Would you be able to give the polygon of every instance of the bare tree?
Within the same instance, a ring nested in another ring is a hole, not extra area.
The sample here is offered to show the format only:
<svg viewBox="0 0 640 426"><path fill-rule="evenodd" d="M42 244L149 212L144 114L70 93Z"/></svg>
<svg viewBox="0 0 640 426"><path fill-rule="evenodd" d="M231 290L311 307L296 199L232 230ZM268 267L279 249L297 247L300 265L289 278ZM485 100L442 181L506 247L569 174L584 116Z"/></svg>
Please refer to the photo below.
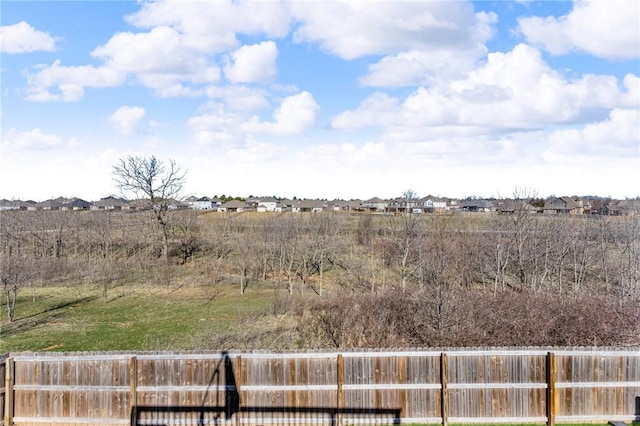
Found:
<svg viewBox="0 0 640 426"><path fill-rule="evenodd" d="M154 219L160 230L162 243L162 257L166 265L168 262L170 225L169 222L169 212L170 206L179 196L184 184L186 174L171 159L167 165L153 156L147 158L143 157L129 156L118 161L113 167L114 179L124 196L132 195L153 213Z"/></svg>
<svg viewBox="0 0 640 426"><path fill-rule="evenodd" d="M394 252L399 268L401 278L401 282L403 291L406 289L407 283L415 274L418 266L419 254L416 247L421 237L422 230L418 221L417 215L408 214L404 214L399 217L390 217L388 221L388 226L385 230L385 234Z"/></svg>
<svg viewBox="0 0 640 426"><path fill-rule="evenodd" d="M10 322L14 321L15 317L15 310L18 294L24 286L37 275L38 268L35 263L35 258L12 247L5 251L0 251L0 290L6 301L7 317Z"/></svg>

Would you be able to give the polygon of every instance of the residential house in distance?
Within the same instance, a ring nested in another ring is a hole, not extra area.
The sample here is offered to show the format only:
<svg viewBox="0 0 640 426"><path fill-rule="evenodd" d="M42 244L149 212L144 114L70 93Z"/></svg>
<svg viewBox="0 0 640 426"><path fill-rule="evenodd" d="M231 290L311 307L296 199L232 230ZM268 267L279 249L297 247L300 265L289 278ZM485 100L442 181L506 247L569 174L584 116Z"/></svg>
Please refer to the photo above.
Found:
<svg viewBox="0 0 640 426"><path fill-rule="evenodd" d="M190 208L189 204L183 201L174 199L168 199L167 202L167 208L173 210L185 210Z"/></svg>
<svg viewBox="0 0 640 426"><path fill-rule="evenodd" d="M284 198L279 200L282 206L284 212L285 211L292 211L294 204L296 204L297 201L296 200L292 200L287 198Z"/></svg>
<svg viewBox="0 0 640 426"><path fill-rule="evenodd" d="M126 201L120 198L113 196L109 196L102 198L98 201L94 201L91 205L90 210L122 210L127 203Z"/></svg>
<svg viewBox="0 0 640 426"><path fill-rule="evenodd" d="M185 200L190 207L190 208L195 210L202 211L214 210L217 208L217 204L210 198L205 196L206 197L195 198L197 197L190 197Z"/></svg>
<svg viewBox="0 0 640 426"><path fill-rule="evenodd" d="M583 213L583 207L574 200L573 198L564 196L566 197L556 197L546 200L544 205L543 210L545 214L569 214L574 215Z"/></svg>
<svg viewBox="0 0 640 426"><path fill-rule="evenodd" d="M259 212L282 212L283 206L280 201L273 197L264 197L257 200L257 205L256 210Z"/></svg>
<svg viewBox="0 0 640 426"><path fill-rule="evenodd" d="M429 195L419 199L416 204L416 207L422 209L423 212L428 213L440 213L444 212L448 210L447 202L446 199Z"/></svg>
<svg viewBox="0 0 640 426"><path fill-rule="evenodd" d="M74 197L67 202L62 205L60 209L63 210L90 210L91 206L91 203L82 199Z"/></svg>
<svg viewBox="0 0 640 426"><path fill-rule="evenodd" d="M60 210L63 205L63 202L58 200L59 199L50 199L37 203L36 205L36 209L41 210Z"/></svg>
<svg viewBox="0 0 640 426"><path fill-rule="evenodd" d="M640 215L640 200L636 199L628 199L624 200L619 200L611 201L608 207L608 211L610 215L621 216Z"/></svg>
<svg viewBox="0 0 640 426"><path fill-rule="evenodd" d="M36 202L31 200L26 201L16 200L10 200L2 199L0 202L0 211L3 210L35 210Z"/></svg>
<svg viewBox="0 0 640 426"><path fill-rule="evenodd" d="M482 199L471 199L465 201L462 205L461 210L467 212L490 212L495 211L495 206L491 201Z"/></svg>
<svg viewBox="0 0 640 426"><path fill-rule="evenodd" d="M377 197L375 197L370 199L366 200L362 203L363 208L373 212L385 212L388 206L388 202Z"/></svg>
<svg viewBox="0 0 640 426"><path fill-rule="evenodd" d="M418 199L409 199L403 197L399 197L388 201L387 212L394 213L408 213L412 212L414 208L418 208Z"/></svg>
<svg viewBox="0 0 640 426"><path fill-rule="evenodd" d="M250 205L244 201L235 200L231 200L219 206L217 210L221 212L240 212L253 210L254 208Z"/></svg>
<svg viewBox="0 0 640 426"><path fill-rule="evenodd" d="M501 201L497 203L496 210L498 213L505 214L533 214L537 213L537 209L533 206L525 201L521 200L506 199Z"/></svg>
<svg viewBox="0 0 640 426"><path fill-rule="evenodd" d="M363 211L364 209L361 200L335 200L328 202L326 206L329 210L338 211Z"/></svg>
<svg viewBox="0 0 640 426"><path fill-rule="evenodd" d="M315 200L303 199L295 203L292 207L292 212L321 212L324 208L324 202L319 200Z"/></svg>

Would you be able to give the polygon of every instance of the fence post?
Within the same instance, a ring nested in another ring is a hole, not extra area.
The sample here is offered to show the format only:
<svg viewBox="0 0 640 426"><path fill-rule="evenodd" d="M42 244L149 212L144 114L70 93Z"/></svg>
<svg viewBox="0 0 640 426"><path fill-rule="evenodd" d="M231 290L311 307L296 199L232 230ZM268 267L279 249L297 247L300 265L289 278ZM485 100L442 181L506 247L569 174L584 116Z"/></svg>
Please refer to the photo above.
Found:
<svg viewBox="0 0 640 426"><path fill-rule="evenodd" d="M447 371L448 367L447 356L445 352L442 352L440 359L440 371L441 393L441 406L442 426L448 426L449 407L448 400L447 377Z"/></svg>
<svg viewBox="0 0 640 426"><path fill-rule="evenodd" d="M556 402L556 392L555 385L557 369L556 362L556 358L554 352L548 352L546 359L546 377L547 387L546 398L547 424L550 426L555 426Z"/></svg>
<svg viewBox="0 0 640 426"><path fill-rule="evenodd" d="M14 408L14 399L15 369L14 362L13 358L8 357L5 361L5 394L4 421L4 426L13 426Z"/></svg>
<svg viewBox="0 0 640 426"><path fill-rule="evenodd" d="M343 426L344 393L343 389L344 377L344 364L343 355L339 353L337 356L337 362L336 366L337 374L337 399L336 403L337 407L336 414L337 420L336 422L337 426Z"/></svg>
<svg viewBox="0 0 640 426"><path fill-rule="evenodd" d="M138 372L137 357L133 355L130 359L130 393L131 417L131 426L138 426L138 415L137 410L138 406L137 399L137 382Z"/></svg>
<svg viewBox="0 0 640 426"><path fill-rule="evenodd" d="M242 376L242 358L239 354L236 358L235 379L235 391L237 396L238 402L237 412L235 413L236 419L236 425L240 426L242 422L242 399L240 396L241 382L240 380Z"/></svg>

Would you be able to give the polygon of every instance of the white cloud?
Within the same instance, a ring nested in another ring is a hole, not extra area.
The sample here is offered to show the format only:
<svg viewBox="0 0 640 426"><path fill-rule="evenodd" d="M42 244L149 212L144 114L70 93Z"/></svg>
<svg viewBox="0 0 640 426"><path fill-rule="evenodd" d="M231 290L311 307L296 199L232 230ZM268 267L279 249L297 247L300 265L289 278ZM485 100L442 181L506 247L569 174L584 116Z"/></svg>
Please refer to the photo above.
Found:
<svg viewBox="0 0 640 426"><path fill-rule="evenodd" d="M255 36L282 37L289 32L290 18L284 3L278 2L259 3L224 0L215 2L193 2L171 1L143 2L139 11L127 17L127 21L138 28L149 29L144 32L121 32L114 35L104 44L95 48L90 55L103 62L101 66L62 67L57 63L38 72L28 88L29 99L43 101L77 101L83 97L85 87L105 87L123 84L130 75L147 87L154 89L157 95L162 97L197 96L204 94L204 85L216 82L221 78L215 55L239 47L238 34ZM234 65L228 70L234 81L259 81L275 78L275 57L277 50L272 42L265 42L252 49L246 50L238 49ZM109 74L119 76L106 85L92 83L76 72L85 70L92 76ZM249 70L251 65L259 65L261 70ZM50 86L57 86L57 93L51 93Z"/></svg>
<svg viewBox="0 0 640 426"><path fill-rule="evenodd" d="M244 126L249 132L260 132L279 135L294 135L301 134L312 128L315 124L320 111L320 108L311 93L304 91L303 92L284 98L280 105L275 111L271 122L262 122L254 118Z"/></svg>
<svg viewBox="0 0 640 426"><path fill-rule="evenodd" d="M254 111L268 108L269 104L264 90L254 88L240 85L232 86L210 86L206 88L205 92L208 97L215 99L220 99L224 100L226 106L232 110L247 111Z"/></svg>
<svg viewBox="0 0 640 426"><path fill-rule="evenodd" d="M449 78L461 74L472 69L481 55L485 53L483 48L480 52L457 52L453 50L415 51L407 51L391 56L387 56L368 67L368 73L360 79L360 84L364 86L383 87L391 87L414 86L435 83L440 77L445 75Z"/></svg>
<svg viewBox="0 0 640 426"><path fill-rule="evenodd" d="M374 125L379 126L385 126L393 124L399 120L400 106L398 99L392 97L384 93L377 92L363 100L361 104L354 110L342 112L331 120L331 126L336 129L355 129Z"/></svg>
<svg viewBox="0 0 640 426"><path fill-rule="evenodd" d="M222 0L211 2L201 2L161 1L143 1L141 9L137 12L127 17L128 22L140 28L152 28L160 26L172 27L182 35L184 46L195 51L211 53L219 53L235 48L239 45L236 34L257 35L263 35L277 38L286 36L289 30L290 18L284 2L278 1L261 2Z"/></svg>
<svg viewBox="0 0 640 426"><path fill-rule="evenodd" d="M421 87L401 101L376 94L363 101L356 109L338 114L331 122L332 127L339 129L372 126L400 126L410 128L418 128L426 126L459 126L484 128L488 131L496 130L544 128L552 124L583 122L594 115L605 115L611 108L635 106L640 101L635 90L638 86L637 76L630 75L625 77L622 89L614 76L586 75L574 80L568 80L544 62L539 51L522 43L509 52L489 54L486 62L463 77L449 81L441 81L428 88Z"/></svg>
<svg viewBox="0 0 640 426"><path fill-rule="evenodd" d="M581 128L559 130L552 133L549 138L550 144L549 155L564 155L568 156L587 155L602 157L634 157L640 159L640 111L632 109L613 109L606 120L589 124Z"/></svg>
<svg viewBox="0 0 640 426"><path fill-rule="evenodd" d="M236 50L229 55L229 61L224 70L226 78L234 83L248 83L269 82L275 79L277 72L276 60L278 55L278 50L274 41L266 41L261 43L252 45L245 45Z"/></svg>
<svg viewBox="0 0 640 426"><path fill-rule="evenodd" d="M239 113L229 111L223 104L217 103L209 103L200 114L192 117L188 120L188 124L195 136L196 144L201 147L212 145L230 144L231 145L244 140L244 136L238 127L246 120L245 116Z"/></svg>
<svg viewBox="0 0 640 426"><path fill-rule="evenodd" d="M254 135L297 135L305 133L315 125L319 111L319 107L312 95L308 92L302 92L284 98L273 114L273 121L263 121L257 116L249 116L246 111L233 111L227 108L223 104L213 102L208 104L200 114L189 119L188 123L195 135L196 143L199 147L207 147L213 145L223 145L231 148L251 141Z"/></svg>
<svg viewBox="0 0 640 426"><path fill-rule="evenodd" d="M606 1L596 0L583 0L574 2L574 6L569 14L558 18L552 16L544 17L528 17L519 19L519 29L525 36L529 42L541 47L553 54L564 54L574 50L581 50L602 58L615 59L634 59L640 57L640 15L637 1L619 0Z"/></svg>
<svg viewBox="0 0 640 426"><path fill-rule="evenodd" d="M295 3L292 7L294 16L300 21L300 26L294 31L294 39L298 42L318 42L323 49L344 59L350 59L374 55L385 55L381 60L368 66L368 72L360 80L360 85L378 87L399 87L433 83L440 79L463 75L474 67L487 51L484 43L493 36L497 16L493 13L474 12L472 4L464 1L448 2L362 2L333 1L329 2Z"/></svg>
<svg viewBox="0 0 640 426"><path fill-rule="evenodd" d="M55 40L48 33L37 30L27 23L23 21L16 24L7 26L0 26L0 52L13 54L20 53L25 53L39 51L55 51Z"/></svg>
<svg viewBox="0 0 640 426"><path fill-rule="evenodd" d="M22 132L12 128L5 133L1 145L3 151L11 152L20 151L36 151L47 150L67 145L62 139L57 136L43 133L41 129L37 128L27 131Z"/></svg>
<svg viewBox="0 0 640 426"><path fill-rule="evenodd" d="M318 42L323 49L344 59L351 59L371 55L392 55L403 51L426 50L448 47L463 48L473 47L477 44L479 21L487 20L485 15L475 15L472 4L466 1L446 2L395 2L373 1L369 2L329 1L325 2L292 2L292 11L294 16L301 23L294 33L295 40L299 42Z"/></svg>
<svg viewBox="0 0 640 426"><path fill-rule="evenodd" d="M145 109L141 107L124 106L117 109L109 118L110 124L120 133L124 135L131 135L136 134L139 123L145 116Z"/></svg>
<svg viewBox="0 0 640 426"><path fill-rule="evenodd" d="M84 96L84 87L93 87L97 88L114 87L121 85L125 80L124 74L106 67L94 67L89 65L83 66L61 66L59 59L52 64L42 69L35 73L27 75L29 86L27 90L27 99L37 101L78 101ZM52 86L56 87L58 91L53 93L49 90Z"/></svg>
<svg viewBox="0 0 640 426"><path fill-rule="evenodd" d="M105 44L97 47L90 53L95 57L104 61L106 67L118 72L136 75L145 86L155 89L162 96L181 96L195 94L192 90L181 83L186 82L194 84L215 82L219 79L220 73L218 66L214 64L201 52L195 50L186 45L184 36L172 28L164 26L154 27L149 33L133 33L129 32L117 33Z"/></svg>
<svg viewBox="0 0 640 426"><path fill-rule="evenodd" d="M478 12L475 16L475 27L468 30L467 43L454 48L446 44L442 46L434 45L424 49L412 50L406 50L394 55L389 55L368 67L368 73L360 79L360 84L364 86L385 87L396 87L434 84L440 80L460 77L475 67L480 59L486 57L487 49L484 44L493 34L493 26L497 21L497 16L492 13Z"/></svg>

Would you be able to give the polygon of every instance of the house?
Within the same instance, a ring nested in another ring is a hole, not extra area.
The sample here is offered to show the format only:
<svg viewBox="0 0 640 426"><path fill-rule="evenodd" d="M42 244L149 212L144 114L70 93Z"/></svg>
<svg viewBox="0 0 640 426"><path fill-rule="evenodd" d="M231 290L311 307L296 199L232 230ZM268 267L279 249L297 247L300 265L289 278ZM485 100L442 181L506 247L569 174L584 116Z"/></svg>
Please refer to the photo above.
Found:
<svg viewBox="0 0 640 426"><path fill-rule="evenodd" d="M592 202L593 201L588 198L575 197L574 200L578 205L581 209L581 213L579 214L590 214L592 207Z"/></svg>
<svg viewBox="0 0 640 426"><path fill-rule="evenodd" d="M292 212L321 212L324 208L324 203L319 200L315 200L303 199L295 203L292 207Z"/></svg>
<svg viewBox="0 0 640 426"><path fill-rule="evenodd" d="M217 206L210 198L205 196L200 198L190 197L185 200L187 202L191 209L202 211L210 210L214 210Z"/></svg>
<svg viewBox="0 0 640 426"><path fill-rule="evenodd" d="M36 209L41 210L59 210L63 207L63 203L55 199L50 199L37 203L36 205Z"/></svg>
<svg viewBox="0 0 640 426"><path fill-rule="evenodd" d="M293 200L285 198L280 200L281 206L282 204L283 211L293 211L294 206L297 202L297 200Z"/></svg>
<svg viewBox="0 0 640 426"><path fill-rule="evenodd" d="M447 211L448 209L447 203L445 199L429 195L418 200L415 207L420 209L424 212L431 213L439 213Z"/></svg>
<svg viewBox="0 0 640 426"><path fill-rule="evenodd" d="M414 199L408 199L403 197L399 197L388 201L387 211L393 213L405 213L412 212L414 208L418 208L418 200Z"/></svg>
<svg viewBox="0 0 640 426"><path fill-rule="evenodd" d="M62 210L90 210L92 204L82 199L74 197L70 200L62 205L60 208Z"/></svg>
<svg viewBox="0 0 640 426"><path fill-rule="evenodd" d="M373 198L366 200L362 204L363 208L373 212L384 212L388 206L388 202L377 197L373 197Z"/></svg>
<svg viewBox="0 0 640 426"><path fill-rule="evenodd" d="M501 201L497 203L496 210L498 213L505 214L533 214L537 213L537 209L530 204L521 200L506 199Z"/></svg>
<svg viewBox="0 0 640 426"><path fill-rule="evenodd" d="M462 205L461 210L467 212L490 212L495 211L495 206L491 201L483 199L470 199L465 201Z"/></svg>
<svg viewBox="0 0 640 426"><path fill-rule="evenodd" d="M30 200L28 201L14 200L10 200L2 199L0 202L0 210L29 210L30 208L35 209L35 202Z"/></svg>
<svg viewBox="0 0 640 426"><path fill-rule="evenodd" d="M185 210L190 208L189 204L185 202L179 200L173 199L168 199L166 200L167 204L167 208L173 210Z"/></svg>
<svg viewBox="0 0 640 426"><path fill-rule="evenodd" d="M354 211L362 211L364 210L363 205L363 201L359 199L353 199L346 201L343 205L343 210Z"/></svg>
<svg viewBox="0 0 640 426"><path fill-rule="evenodd" d="M136 200L132 200L125 203L122 207L123 210L137 211L138 210L148 210L150 209L149 202L148 200L142 199L138 199Z"/></svg>
<svg viewBox="0 0 640 426"><path fill-rule="evenodd" d="M336 211L361 211L364 209L361 200L347 200L349 201L341 200L336 200L338 199L326 203L326 207L331 210Z"/></svg>
<svg viewBox="0 0 640 426"><path fill-rule="evenodd" d="M224 202L222 199L215 197L214 197L210 199L213 206L213 210L217 210L219 206L220 206L225 203Z"/></svg>
<svg viewBox="0 0 640 426"><path fill-rule="evenodd" d="M579 204L571 197L557 197L546 200L544 205L543 210L545 214L570 214L574 215L583 213L583 207Z"/></svg>
<svg viewBox="0 0 640 426"><path fill-rule="evenodd" d="M123 199L112 196L101 198L101 199L92 203L90 209L93 210L121 210L128 203Z"/></svg>
<svg viewBox="0 0 640 426"><path fill-rule="evenodd" d="M610 207L611 201L607 199L592 199L591 202L591 207L589 213L592 215L610 215Z"/></svg>
<svg viewBox="0 0 640 426"><path fill-rule="evenodd" d="M231 200L219 206L217 210L221 212L241 212L251 210L253 209L251 205L248 204L244 201L235 200Z"/></svg>
<svg viewBox="0 0 640 426"><path fill-rule="evenodd" d="M630 215L640 215L640 200L626 199L628 200L619 200L611 201L609 205L609 214L617 216Z"/></svg>
<svg viewBox="0 0 640 426"><path fill-rule="evenodd" d="M260 198L256 201L256 208L258 212L281 212L283 208L282 204L276 198L272 197L266 197Z"/></svg>

